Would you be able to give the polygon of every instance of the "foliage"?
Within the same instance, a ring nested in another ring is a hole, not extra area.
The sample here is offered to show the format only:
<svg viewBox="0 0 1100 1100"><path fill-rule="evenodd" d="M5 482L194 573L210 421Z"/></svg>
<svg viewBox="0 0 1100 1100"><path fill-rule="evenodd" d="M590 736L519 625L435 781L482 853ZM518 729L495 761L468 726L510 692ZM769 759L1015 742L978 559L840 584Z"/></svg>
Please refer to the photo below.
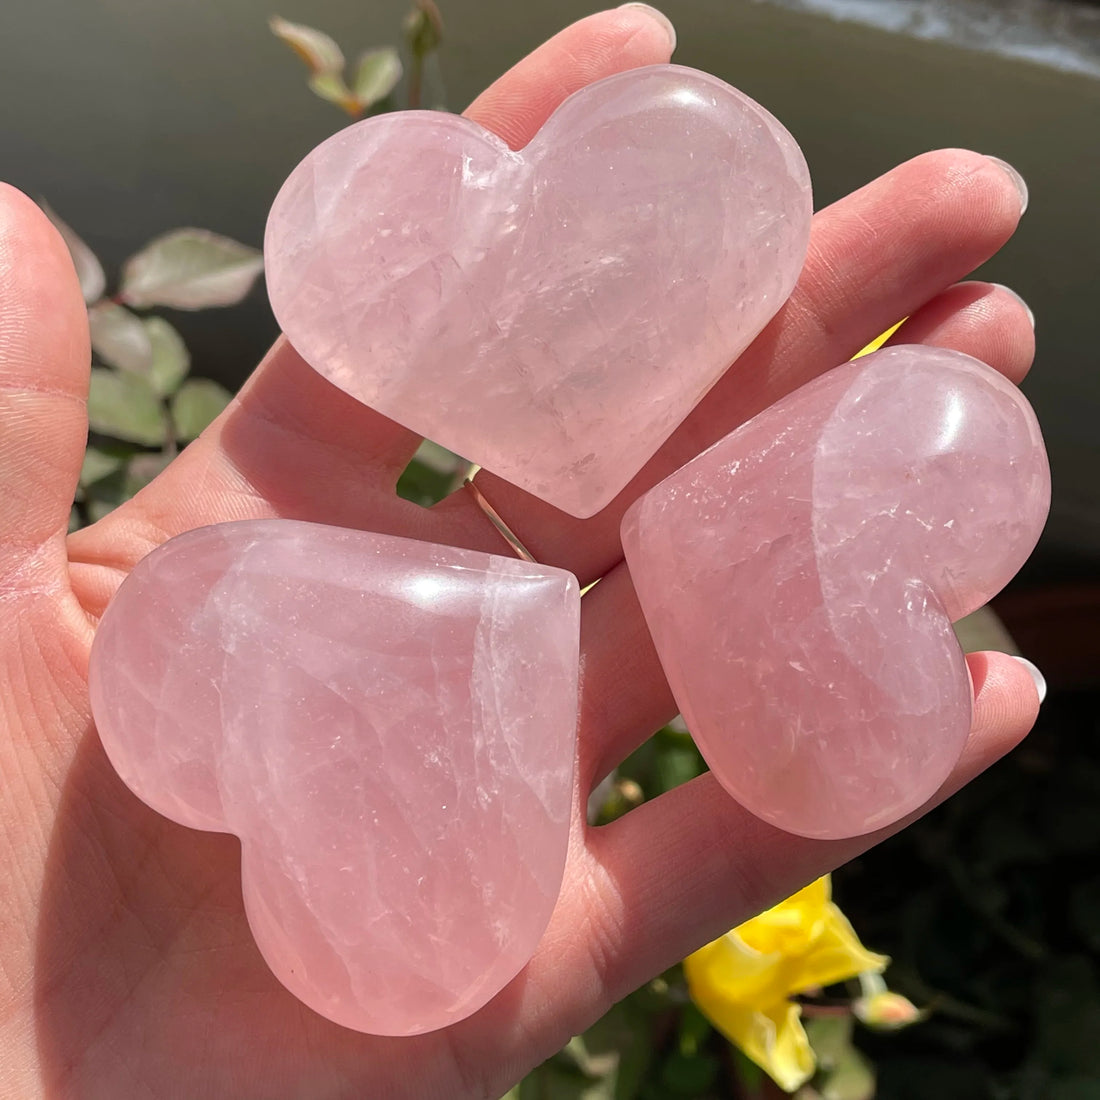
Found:
<svg viewBox="0 0 1100 1100"><path fill-rule="evenodd" d="M184 444L196 438L228 404L232 395L212 379L190 377L191 358L182 335L165 317L141 314L156 307L190 311L236 304L248 294L264 267L260 251L204 229L182 228L160 235L124 263L117 292L106 298L107 275L91 247L44 202L43 209L58 229L70 251L88 311L93 358L88 406L90 436L70 525L75 528L97 520L152 481ZM364 51L350 71L341 48L324 32L274 16L269 26L307 65L311 90L356 118L368 111L392 108L392 94L405 72L397 50L389 46ZM400 481L398 493L426 506L461 482L466 466L458 457L426 442ZM409 60L408 105L418 106L426 65L433 61L443 36L442 18L433 0L416 0L403 25Z"/></svg>
<svg viewBox="0 0 1100 1100"><path fill-rule="evenodd" d="M306 65L309 73L308 86L319 97L337 106L352 118L357 119L370 111L392 109L391 97L405 72L398 50L391 46L371 49L361 54L350 72L343 51L336 41L323 31L274 16L269 23L272 32L292 49ZM435 0L416 0L403 25L405 44L409 65L406 89L406 107L413 109L421 106L425 67L434 57L443 39L443 21Z"/></svg>
<svg viewBox="0 0 1100 1100"><path fill-rule="evenodd" d="M1089 1100L1100 1095L1100 878L1080 869L1100 843L1100 749L1094 699L1053 698L1026 747L922 821L833 875L848 912L869 942L889 953L898 994L874 988L832 989L798 998L818 1072L795 1100ZM69 248L86 302L95 355L89 399L90 440L81 474L73 525L94 521L147 484L231 400L228 392L210 379L193 378L187 344L168 319L142 312L157 307L192 310L231 305L245 296L263 267L258 251L199 229L179 229L154 240L124 265L118 292L108 299L106 272L88 245L43 203ZM506 1100L770 1100L783 1094L696 1008L679 965L633 994L510 1091ZM393 46L367 50L349 67L341 48L325 33L274 17L270 29L307 64L310 89L354 118L390 108L404 78L407 107L420 106L426 74L433 74L444 25L433 0L416 0L403 25L405 62ZM705 764L682 725L659 730L602 785L589 810L594 822L604 823L704 772ZM468 468L460 458L427 441L399 480L398 494L427 507L457 487ZM987 614L966 624L969 648L1010 648ZM892 1034L892 1017L912 1022L912 1004L903 993L929 1009L924 1026Z"/></svg>
<svg viewBox="0 0 1100 1100"><path fill-rule="evenodd" d="M927 1024L885 1041L873 1040L865 1045L880 1071L879 1100L1064 1100L1100 1096L1100 877L1093 868L1100 841L1100 728L1095 693L1050 695L1035 729L1023 746L929 816L836 874L848 911L864 933L893 956L892 976L899 989L932 1010Z"/></svg>
<svg viewBox="0 0 1100 1100"><path fill-rule="evenodd" d="M857 987L836 987L798 998L818 1070L794 1100L1078 1100L1100 1096L1096 1035L1100 1035L1100 876L1083 879L1073 861L1100 845L1100 738L1090 737L1090 760L1079 774L1056 767L1062 752L1042 743L1060 724L1049 712L1027 746L923 820L833 875L848 915L867 941L891 956L891 992L872 974L863 974ZM706 1020L692 1002L682 967L676 967L614 1008L614 1028L601 1021L595 1032L602 1044L619 1034L622 1046L602 1051L603 1061L577 1063L576 1050L588 1048L590 1031L529 1075L507 1100L676 1100L774 1100L785 1094ZM642 744L600 789L589 818L600 825L704 772L705 763L679 719ZM965 649L1013 649L1013 642L990 609L982 609L955 626ZM1029 921L1071 931L1057 954L1018 923L1022 912ZM1045 866L1044 882L1058 881L1052 905L1034 879ZM1046 779L1041 809L1033 801L1036 770ZM1094 707L1081 709L1096 734Z"/></svg>
<svg viewBox="0 0 1100 1100"><path fill-rule="evenodd" d="M89 438L71 521L72 528L97 520L141 489L165 467L181 446L196 438L232 399L230 393L211 379L188 377L191 366L190 354L179 332L163 316L140 316L135 310L160 306L191 310L236 304L248 293L262 269L262 256L255 249L205 230L183 228L157 237L125 263L117 295L106 298L107 277L95 253L51 208L42 205L69 248L86 303L93 355L88 402Z"/></svg>
<svg viewBox="0 0 1100 1100"><path fill-rule="evenodd" d="M787 900L749 920L690 955L682 964L692 999L709 1020L786 1091L794 1092L813 1078L819 1064L803 1022L804 1007L799 998L816 995L822 988L857 978L874 978L886 991L879 975L890 960L867 951L832 897L828 875L803 888ZM829 1012L847 1013L848 1004L829 1005ZM841 1063L846 1069L853 1058L849 1054Z"/></svg>
<svg viewBox="0 0 1100 1100"><path fill-rule="evenodd" d="M785 1095L714 1026L693 1002L683 966L677 966L621 1002L611 1013L537 1069L507 1094L506 1100L766 1100ZM797 1100L869 1100L874 1094L874 1070L856 1044L855 1019L851 1008L862 989L858 984L851 989L832 988L799 998L817 1069L811 1085L797 1094ZM611 782L601 785L601 797L588 807L592 822L606 824L646 798L653 798L705 772L705 763L680 721L659 731L624 762ZM845 918L834 915L830 928L844 933L839 939L858 961L847 973L883 961L852 946ZM824 919L829 909L822 884L814 884L811 903L802 907L796 896L787 907L808 909ZM768 935L765 929L745 932L758 947ZM816 938L806 929L794 936L804 946Z"/></svg>

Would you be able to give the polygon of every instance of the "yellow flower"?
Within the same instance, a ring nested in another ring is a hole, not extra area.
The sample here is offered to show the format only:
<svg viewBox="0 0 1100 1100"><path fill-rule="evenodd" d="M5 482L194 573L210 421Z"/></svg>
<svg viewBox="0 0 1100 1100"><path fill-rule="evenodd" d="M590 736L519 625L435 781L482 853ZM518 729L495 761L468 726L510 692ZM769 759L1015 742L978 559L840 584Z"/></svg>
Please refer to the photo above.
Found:
<svg viewBox="0 0 1100 1100"><path fill-rule="evenodd" d="M904 321L904 319L894 325L853 356L853 360L874 352L884 345L889 338L895 333Z"/></svg>
<svg viewBox="0 0 1100 1100"><path fill-rule="evenodd" d="M689 991L697 1006L724 1035L770 1075L780 1087L792 1093L814 1075L815 1058L801 1023L801 1008L791 997L871 971L881 972L889 960L864 948L847 919L831 900L831 884L827 875L763 914L743 924L689 956L683 963Z"/></svg>

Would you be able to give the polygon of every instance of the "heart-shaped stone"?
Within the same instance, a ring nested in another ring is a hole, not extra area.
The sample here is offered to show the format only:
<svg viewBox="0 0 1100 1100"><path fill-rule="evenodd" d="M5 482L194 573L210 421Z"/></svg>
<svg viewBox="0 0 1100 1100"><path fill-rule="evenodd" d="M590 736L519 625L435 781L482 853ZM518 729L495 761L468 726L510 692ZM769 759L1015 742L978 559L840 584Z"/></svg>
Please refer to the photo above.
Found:
<svg viewBox="0 0 1100 1100"><path fill-rule="evenodd" d="M173 539L141 562L121 587L100 625L92 652L90 682L94 717L107 754L125 782L148 804L184 826L235 833L241 840L244 901L255 939L276 977L312 1009L346 1026L376 1034L414 1034L452 1023L482 1006L527 963L559 895L569 829L577 704L579 597L575 578L559 569L385 536L282 520L237 522L197 530Z"/></svg>
<svg viewBox="0 0 1100 1100"><path fill-rule="evenodd" d="M807 166L794 140L766 110L717 78L679 66L654 66L613 76L570 96L521 152L467 119L440 113L416 112L378 116L342 130L306 156L279 192L269 217L265 246L268 292L276 317L293 346L318 371L362 402L575 516L588 517L611 502L781 306L794 287L808 244L811 198Z"/></svg>
<svg viewBox="0 0 1100 1100"><path fill-rule="evenodd" d="M783 829L820 839L858 835L893 823L933 796L956 763L970 730L972 701L968 670L950 624L982 605L1012 578L1038 540L1050 502L1049 469L1035 415L1019 390L994 370L960 353L926 347L897 347L835 369L763 412L643 496L623 518L623 543L633 580L671 688L698 745L721 783L748 810Z"/></svg>

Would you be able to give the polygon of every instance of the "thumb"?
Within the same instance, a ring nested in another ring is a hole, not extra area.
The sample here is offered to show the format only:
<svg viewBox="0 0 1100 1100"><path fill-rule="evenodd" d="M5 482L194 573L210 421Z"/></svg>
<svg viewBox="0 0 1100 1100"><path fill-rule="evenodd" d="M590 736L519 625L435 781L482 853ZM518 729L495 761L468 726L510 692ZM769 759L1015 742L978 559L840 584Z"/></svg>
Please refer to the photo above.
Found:
<svg viewBox="0 0 1100 1100"><path fill-rule="evenodd" d="M67 583L65 536L86 440L86 404L90 358L86 312L73 265L63 240L36 205L16 189L0 183L0 598L30 591L52 590Z"/></svg>

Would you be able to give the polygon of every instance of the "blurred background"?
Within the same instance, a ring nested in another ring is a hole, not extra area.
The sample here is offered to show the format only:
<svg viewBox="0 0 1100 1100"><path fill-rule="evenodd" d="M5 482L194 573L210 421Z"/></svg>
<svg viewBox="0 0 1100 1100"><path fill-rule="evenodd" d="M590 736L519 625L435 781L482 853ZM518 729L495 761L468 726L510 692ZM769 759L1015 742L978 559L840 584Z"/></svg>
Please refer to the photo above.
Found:
<svg viewBox="0 0 1100 1100"><path fill-rule="evenodd" d="M862 1097L1100 1099L1100 745L1096 705L1100 674L1100 373L1092 323L1097 318L1100 236L1100 7L1043 0L957 4L904 0L664 0L680 36L675 61L717 73L763 103L790 129L807 155L819 208L919 151L956 145L1003 157L1021 171L1032 199L1017 236L979 275L1018 290L1037 315L1038 356L1024 388L1040 416L1053 464L1054 494L1050 523L1029 565L994 605L1016 645L1046 673L1051 688L1039 726L1024 748L919 826L834 875L835 894L866 944L893 957L889 981L931 1015L901 1032L858 1030L854 1039L877 1073L877 1085L815 1083L813 1095L843 1100ZM407 0L227 0L179 4L131 0L3 0L0 10L0 175L51 206L98 256L114 290L123 261L166 230L195 225L258 248L274 192L299 158L348 119L305 87L305 70L267 25L274 14L324 30L353 58L364 48L394 45L406 73L373 109L405 105L416 48L405 25ZM771 1096L775 1092L691 1007L679 974L670 974L520 1089L521 1097ZM441 0L442 39L428 43L421 83L423 104L459 110L490 80L566 23L594 9L582 0ZM231 309L160 310L190 350L192 373L235 390L276 335L260 284ZM624 766L601 814L609 815L694 773L702 765L684 733L667 729ZM161 444L158 436L127 437L125 425L99 448L108 464L91 472L85 507L105 508L135 485L128 463ZM405 488L427 499L451 475L445 457L430 457Z"/></svg>

